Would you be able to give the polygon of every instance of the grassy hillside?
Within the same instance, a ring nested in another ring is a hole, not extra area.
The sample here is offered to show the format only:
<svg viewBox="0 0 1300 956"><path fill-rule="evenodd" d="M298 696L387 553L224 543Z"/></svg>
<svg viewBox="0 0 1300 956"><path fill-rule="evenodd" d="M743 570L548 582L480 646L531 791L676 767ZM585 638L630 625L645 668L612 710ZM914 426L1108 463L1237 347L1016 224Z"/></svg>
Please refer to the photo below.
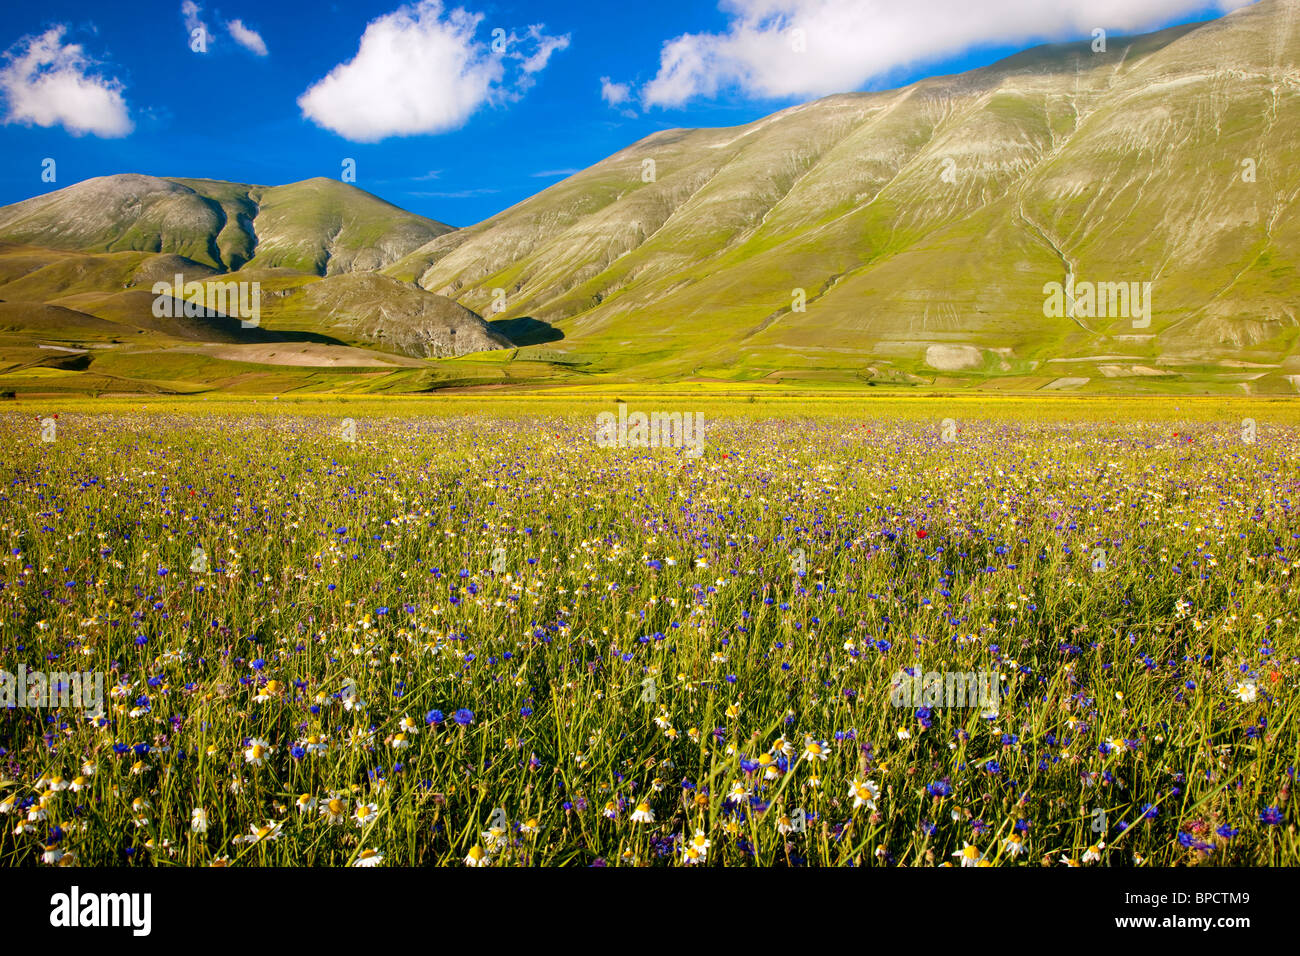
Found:
<svg viewBox="0 0 1300 956"><path fill-rule="evenodd" d="M418 390L452 375L432 373L422 359L513 347L476 314L446 298L374 271L452 228L407 212L351 186L322 178L275 188L202 180L123 175L91 180L0 210L0 356L12 358L0 376L0 391L168 392L366 388L394 374L390 387ZM249 328L232 315L156 316L153 285L180 275L187 281L258 282L261 294L261 321ZM76 369L52 367L52 357L93 347L97 350ZM340 371L366 369L358 378Z"/></svg>
<svg viewBox="0 0 1300 956"><path fill-rule="evenodd" d="M356 269L376 269L453 228L404 211L353 186L321 178L274 188L208 180L170 179L131 174L96 178L0 209L0 239L9 243L92 253L131 251L174 254L220 272L233 271L252 261L262 267L283 266L320 275Z"/></svg>
<svg viewBox="0 0 1300 956"><path fill-rule="evenodd" d="M491 318L529 317L552 324L564 339L545 348L580 352L600 366L645 380L703 375L754 380L795 375L951 385L1014 383L1018 387L1188 388L1294 392L1288 361L1296 352L1297 158L1300 105L1295 81L1300 22L1295 0L1269 0L1216 21L1134 38L1111 37L1105 54L1081 44L1042 47L968 74L927 80L897 91L828 97L735 129L670 131L652 136L482 224L434 240L386 269L486 313L502 289L507 308ZM1151 327L1135 329L1131 318L1044 317L1044 285L1071 273L1080 281L1153 282ZM1254 182L1243 180L1243 160L1253 161Z"/></svg>
<svg viewBox="0 0 1300 956"><path fill-rule="evenodd" d="M237 354L264 363L267 388L292 374L303 388L322 386L308 361L330 381L344 361L384 369L384 390L518 384L737 383L749 388L859 388L1139 394L1294 395L1300 387L1300 325L1297 320L1300 172L1300 0L1265 0L1221 19L1132 38L1111 36L1103 53L1084 43L1041 46L967 74L933 78L893 91L837 95L784 110L743 127L659 132L482 223L459 230L413 215L349 185L323 179L272 187L133 175L99 178L0 209L0 299L9 347L84 346L98 335L101 351L150 351L143 379L225 388L225 374L195 375L191 348L253 346ZM189 281L223 277L262 283L261 330L244 330L234 321L156 320L149 310L152 283L180 273ZM1048 283L1150 285L1150 316L1044 309ZM303 346L291 356L259 347L287 340ZM94 331L92 317L122 326Z"/></svg>

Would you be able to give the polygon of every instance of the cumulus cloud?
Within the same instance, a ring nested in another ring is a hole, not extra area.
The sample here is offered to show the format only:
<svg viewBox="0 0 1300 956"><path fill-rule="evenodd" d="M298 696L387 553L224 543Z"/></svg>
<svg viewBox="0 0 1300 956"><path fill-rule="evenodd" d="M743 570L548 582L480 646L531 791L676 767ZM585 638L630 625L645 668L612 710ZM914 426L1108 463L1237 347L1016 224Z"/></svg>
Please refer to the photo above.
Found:
<svg viewBox="0 0 1300 956"><path fill-rule="evenodd" d="M515 84L515 95L523 94L536 83L535 76L547 66L552 54L567 48L570 43L570 35L554 36L545 34L544 23L527 27L523 38L511 32L506 40L506 58L517 62L519 72Z"/></svg>
<svg viewBox="0 0 1300 956"><path fill-rule="evenodd" d="M484 16L458 8L446 12L440 0L421 0L369 22L353 59L337 66L297 99L304 117L350 140L371 143L387 137L437 133L459 128L483 105L509 101L527 89L555 52L569 46L569 36L548 36L541 25L528 27L522 36L500 27L496 52L476 37Z"/></svg>
<svg viewBox="0 0 1300 956"><path fill-rule="evenodd" d="M561 36L549 36L544 33L544 23L527 27L525 42L532 44L536 48L530 53L518 53L517 55L521 60L520 67L523 72L530 75L540 72L547 66L551 55L555 52L567 49L570 43L570 36L566 34Z"/></svg>
<svg viewBox="0 0 1300 956"><path fill-rule="evenodd" d="M180 10L187 34L187 42L193 52L208 53L216 38L216 34L208 26L203 16L203 8L194 0L183 0ZM268 55L267 45L259 32L249 27L240 18L224 22L225 30L237 44L260 58Z"/></svg>
<svg viewBox="0 0 1300 956"><path fill-rule="evenodd" d="M202 8L192 0L183 0L180 9L187 33L187 43L191 43L191 49L194 49L193 42L196 36L196 31L203 31L199 35L203 42L195 52L207 53L207 44L212 40L212 35L202 17Z"/></svg>
<svg viewBox="0 0 1300 956"><path fill-rule="evenodd" d="M658 74L640 91L644 106L676 107L694 98L713 96L723 90L736 90L752 98L773 99L822 95L855 89L905 67L930 63L981 46L1056 41L1090 34L1095 27L1121 33L1153 28L1173 17L1193 13L1206 7L1206 0L1073 0L1069 4L1037 0L734 0L721 0L720 8L731 18L725 33L686 33L663 43ZM1224 13L1246 5L1254 0L1215 0Z"/></svg>
<svg viewBox="0 0 1300 956"><path fill-rule="evenodd" d="M199 5L191 0L183 0L181 7L181 14L184 19L187 30L193 31L199 27L204 25L201 16L201 9Z"/></svg>
<svg viewBox="0 0 1300 956"><path fill-rule="evenodd" d="M616 107L627 102L631 96L631 89L629 84L611 82L611 78L603 75L600 79L601 87L601 97L609 106Z"/></svg>
<svg viewBox="0 0 1300 956"><path fill-rule="evenodd" d="M239 19L226 22L226 28L234 40L241 46L258 56L268 56L268 50L264 40L258 32L248 27Z"/></svg>
<svg viewBox="0 0 1300 956"><path fill-rule="evenodd" d="M4 122L45 127L61 126L74 135L89 133L104 138L116 138L128 135L134 127L118 80L90 73L95 64L86 55L80 45L63 42L67 27L55 26L43 34L24 37L4 54L4 64L0 69L0 94L5 104Z"/></svg>

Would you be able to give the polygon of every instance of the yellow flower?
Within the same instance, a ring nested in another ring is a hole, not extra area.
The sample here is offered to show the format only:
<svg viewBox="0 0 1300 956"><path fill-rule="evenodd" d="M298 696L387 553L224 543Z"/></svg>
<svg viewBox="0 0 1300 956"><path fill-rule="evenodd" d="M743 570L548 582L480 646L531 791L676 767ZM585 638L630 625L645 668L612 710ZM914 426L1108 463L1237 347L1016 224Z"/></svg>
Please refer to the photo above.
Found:
<svg viewBox="0 0 1300 956"><path fill-rule="evenodd" d="M244 752L245 761L257 767L262 766L264 762L274 750L268 741L253 738Z"/></svg>
<svg viewBox="0 0 1300 956"><path fill-rule="evenodd" d="M825 761L828 756L828 752L829 748L825 742L820 742L808 736L805 740L805 746L802 759L809 761Z"/></svg>
<svg viewBox="0 0 1300 956"><path fill-rule="evenodd" d="M963 849L950 855L960 858L962 867L973 867L979 865L983 858L981 852L977 846L968 843L964 843Z"/></svg>

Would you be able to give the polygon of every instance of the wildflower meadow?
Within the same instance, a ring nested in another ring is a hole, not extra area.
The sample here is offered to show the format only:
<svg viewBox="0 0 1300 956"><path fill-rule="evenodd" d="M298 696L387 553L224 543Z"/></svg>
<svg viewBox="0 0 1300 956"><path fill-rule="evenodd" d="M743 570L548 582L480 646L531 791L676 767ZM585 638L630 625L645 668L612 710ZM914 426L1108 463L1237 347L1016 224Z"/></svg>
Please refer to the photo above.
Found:
<svg viewBox="0 0 1300 956"><path fill-rule="evenodd" d="M1299 748L1300 417L1293 402L1203 400L743 399L686 393L640 396L640 406L702 415L703 450L598 442L598 419L615 401L583 397L11 401L0 417L4 455L0 507L0 660L9 694L0 713L0 864L110 866L1238 866L1300 863L1292 789ZM982 688L979 696L950 693L954 675Z"/></svg>

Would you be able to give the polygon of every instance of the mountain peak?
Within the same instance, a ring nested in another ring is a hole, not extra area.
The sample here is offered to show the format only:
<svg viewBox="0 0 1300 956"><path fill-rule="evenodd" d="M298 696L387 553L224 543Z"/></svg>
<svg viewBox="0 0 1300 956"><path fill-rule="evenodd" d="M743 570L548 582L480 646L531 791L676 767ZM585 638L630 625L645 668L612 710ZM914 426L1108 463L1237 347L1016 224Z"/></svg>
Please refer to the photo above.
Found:
<svg viewBox="0 0 1300 956"><path fill-rule="evenodd" d="M286 267L313 274L382 268L453 227L405 211L350 184L319 177L275 188L205 179L164 178L128 172L91 179L0 209L0 240L89 253L129 251L173 253L219 271L233 271L254 260L263 267Z"/></svg>
<svg viewBox="0 0 1300 956"><path fill-rule="evenodd" d="M505 319L523 315L549 323L564 335L563 349L670 378L712 368L717 376L817 375L921 379L958 384L1002 377L1033 389L1057 380L1184 382L1246 390L1295 389L1278 370L1245 375L1223 363L1245 359L1277 366L1294 351L1296 257L1300 250L1293 212L1300 182L1291 154L1300 121L1295 80L1300 31L1297 0L1267 0L1222 19L1135 36L1108 36L1104 53L1087 42L1039 46L970 73L926 79L898 90L835 95L780 111L739 128L660 131L479 225L440 238L388 268L482 312L505 290ZM1069 275L1083 282L1153 284L1153 316L1045 316L1044 287ZM1088 355L1129 355L1133 362L1097 366ZM960 369L943 357L960 354Z"/></svg>

